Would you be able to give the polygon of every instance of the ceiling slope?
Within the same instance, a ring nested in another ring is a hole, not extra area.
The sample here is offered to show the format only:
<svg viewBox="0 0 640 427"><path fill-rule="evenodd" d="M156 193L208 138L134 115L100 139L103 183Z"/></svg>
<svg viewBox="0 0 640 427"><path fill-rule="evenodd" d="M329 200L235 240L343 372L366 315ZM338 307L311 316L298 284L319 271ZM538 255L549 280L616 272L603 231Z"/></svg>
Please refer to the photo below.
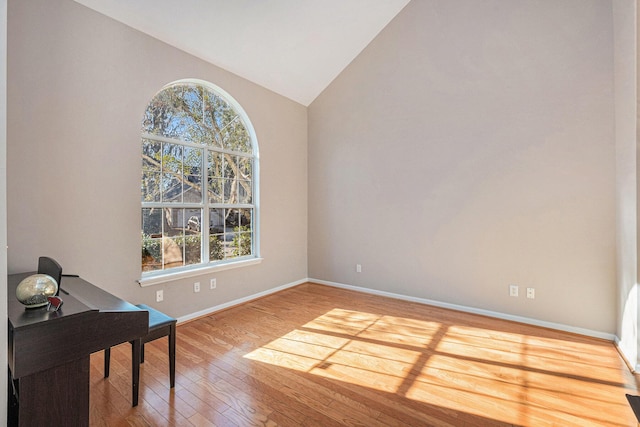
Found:
<svg viewBox="0 0 640 427"><path fill-rule="evenodd" d="M75 0L75 1L162 41L307 106L328 86L331 82L407 4L410 0L180 0Z"/></svg>

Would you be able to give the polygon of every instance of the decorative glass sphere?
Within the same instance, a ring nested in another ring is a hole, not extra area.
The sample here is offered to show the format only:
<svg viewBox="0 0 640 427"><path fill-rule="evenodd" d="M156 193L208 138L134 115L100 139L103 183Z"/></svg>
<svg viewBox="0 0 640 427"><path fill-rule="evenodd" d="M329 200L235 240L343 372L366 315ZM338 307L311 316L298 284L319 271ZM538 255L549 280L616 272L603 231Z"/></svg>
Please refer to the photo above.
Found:
<svg viewBox="0 0 640 427"><path fill-rule="evenodd" d="M20 282L16 289L16 296L20 303L24 304L28 308L32 308L44 306L48 303L47 297L56 295L58 288L58 284L54 278L45 274L35 274L27 277Z"/></svg>

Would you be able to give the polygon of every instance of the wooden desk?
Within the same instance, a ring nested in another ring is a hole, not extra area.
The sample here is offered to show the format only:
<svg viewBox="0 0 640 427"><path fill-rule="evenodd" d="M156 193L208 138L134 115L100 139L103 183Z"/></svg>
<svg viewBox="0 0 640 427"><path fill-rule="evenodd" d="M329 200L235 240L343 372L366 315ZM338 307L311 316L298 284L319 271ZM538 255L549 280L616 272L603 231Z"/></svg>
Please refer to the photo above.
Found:
<svg viewBox="0 0 640 427"><path fill-rule="evenodd" d="M8 357L10 376L17 382L19 408L17 416L19 426L89 426L89 368L90 354L127 341L133 341L140 353L140 338L148 333L148 313L78 277L62 277L60 297L65 301L58 312L47 311L46 307L27 310L15 297L15 290L19 282L33 272L8 276L7 296L8 304ZM135 355L132 360L134 402L137 397L139 370L139 356L136 364Z"/></svg>

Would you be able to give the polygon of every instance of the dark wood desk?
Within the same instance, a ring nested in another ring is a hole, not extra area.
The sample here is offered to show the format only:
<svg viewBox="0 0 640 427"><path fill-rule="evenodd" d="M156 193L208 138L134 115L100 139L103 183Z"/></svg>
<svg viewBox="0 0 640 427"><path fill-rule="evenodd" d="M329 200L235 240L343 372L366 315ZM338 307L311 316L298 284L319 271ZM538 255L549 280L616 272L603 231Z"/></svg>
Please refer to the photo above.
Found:
<svg viewBox="0 0 640 427"><path fill-rule="evenodd" d="M134 341L134 351L140 352L140 338L148 333L148 313L78 277L63 276L60 286L60 295L64 303L58 312L47 311L46 307L27 309L16 299L15 290L19 282L33 272L8 276L7 296L8 304L8 357L10 376L17 382L19 408L17 416L19 426L89 426L89 368L90 354L127 341ZM134 402L137 402L139 370L139 358L132 357L133 380L132 389Z"/></svg>

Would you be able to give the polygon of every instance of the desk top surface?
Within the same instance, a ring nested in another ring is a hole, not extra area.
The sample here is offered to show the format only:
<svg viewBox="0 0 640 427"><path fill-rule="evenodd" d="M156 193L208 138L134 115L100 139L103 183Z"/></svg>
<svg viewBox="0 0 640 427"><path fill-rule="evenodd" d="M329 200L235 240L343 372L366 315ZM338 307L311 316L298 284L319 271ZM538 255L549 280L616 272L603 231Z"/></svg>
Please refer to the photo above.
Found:
<svg viewBox="0 0 640 427"><path fill-rule="evenodd" d="M58 311L48 311L46 307L28 309L18 301L15 295L15 289L22 279L34 273L27 273L9 275L7 288L9 329L8 344L8 357L9 367L14 378L21 378L87 356L92 353L124 342L136 339L147 334L149 313L113 295L78 277L64 276L61 281L60 296L64 302Z"/></svg>
<svg viewBox="0 0 640 427"><path fill-rule="evenodd" d="M46 321L71 318L77 316L90 316L102 312L112 312L141 311L138 307L121 299L78 277L70 276L63 276L60 286L60 297L64 303L58 311L47 311L46 306L37 308L27 308L18 301L15 295L15 290L21 280L36 272L28 272L9 275L7 287L8 315L11 326L15 329L28 327Z"/></svg>

